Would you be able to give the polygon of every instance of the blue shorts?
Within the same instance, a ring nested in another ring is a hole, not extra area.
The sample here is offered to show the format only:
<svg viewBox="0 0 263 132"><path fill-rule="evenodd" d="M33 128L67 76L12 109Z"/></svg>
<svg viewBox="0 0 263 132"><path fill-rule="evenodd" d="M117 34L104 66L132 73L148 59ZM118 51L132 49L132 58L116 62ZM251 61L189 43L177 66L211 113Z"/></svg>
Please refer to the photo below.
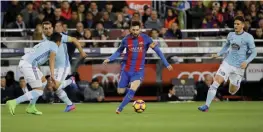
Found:
<svg viewBox="0 0 263 132"><path fill-rule="evenodd" d="M120 76L119 82L118 84L118 88L125 88L130 84L128 83L132 82L136 80L138 80L142 81L144 77L144 70L141 70L137 72L129 72L122 70Z"/></svg>

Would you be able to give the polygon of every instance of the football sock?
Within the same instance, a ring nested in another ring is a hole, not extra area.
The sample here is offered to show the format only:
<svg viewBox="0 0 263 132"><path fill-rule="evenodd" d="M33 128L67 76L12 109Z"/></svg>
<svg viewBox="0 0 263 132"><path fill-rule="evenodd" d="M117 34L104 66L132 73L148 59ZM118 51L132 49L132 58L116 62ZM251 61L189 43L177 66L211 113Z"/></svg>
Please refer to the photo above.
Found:
<svg viewBox="0 0 263 132"><path fill-rule="evenodd" d="M134 90L130 89L129 89L126 95L120 105L119 108L120 111L131 101L134 96L135 92Z"/></svg>
<svg viewBox="0 0 263 132"><path fill-rule="evenodd" d="M39 97L35 97L37 98L33 98L31 101L30 99L30 105L35 105ZM46 81L42 83L42 88L44 89L46 87L47 83L47 81Z"/></svg>
<svg viewBox="0 0 263 132"><path fill-rule="evenodd" d="M206 105L209 107L216 94L217 90L217 89L219 86L219 84L218 83L214 81L212 85L210 87L208 91L206 102Z"/></svg>
<svg viewBox="0 0 263 132"><path fill-rule="evenodd" d="M43 91L41 90L33 90L29 92L28 92L21 96L16 99L15 99L17 104L19 104L23 102L35 99L37 100L42 94L43 96Z"/></svg>
<svg viewBox="0 0 263 132"><path fill-rule="evenodd" d="M58 89L64 89L65 88L73 82L73 80L72 79L69 79L62 81Z"/></svg>
<svg viewBox="0 0 263 132"><path fill-rule="evenodd" d="M68 105L72 105L73 104L69 98L68 97L66 93L63 89L60 88L55 91L55 92L60 99L65 103Z"/></svg>

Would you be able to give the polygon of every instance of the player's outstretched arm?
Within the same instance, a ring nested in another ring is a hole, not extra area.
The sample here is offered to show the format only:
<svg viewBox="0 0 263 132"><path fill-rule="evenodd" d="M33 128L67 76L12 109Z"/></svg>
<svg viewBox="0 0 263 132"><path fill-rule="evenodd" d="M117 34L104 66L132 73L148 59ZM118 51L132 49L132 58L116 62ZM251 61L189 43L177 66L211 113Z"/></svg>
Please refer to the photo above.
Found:
<svg viewBox="0 0 263 132"><path fill-rule="evenodd" d="M111 55L108 59L104 60L103 64L105 64L105 65L109 62L114 60L121 55L121 54L125 48L123 42L121 44L115 52L115 53Z"/></svg>
<svg viewBox="0 0 263 132"><path fill-rule="evenodd" d="M218 55L212 55L213 58L215 58L219 56L221 56L226 53L227 53L228 50L230 46L230 44L229 40L230 42L229 37L231 35L228 34L227 40L223 46L224 47L220 50L221 51L216 54Z"/></svg>
<svg viewBox="0 0 263 132"><path fill-rule="evenodd" d="M82 47L81 46L80 42L74 37L68 37L68 41L73 43L76 47L80 53L80 55L82 58L86 58L87 56L88 55L84 52Z"/></svg>
<svg viewBox="0 0 263 132"><path fill-rule="evenodd" d="M166 67L167 67L169 71L173 70L173 68L168 62L160 49L155 43L151 43L153 44L150 44L150 46L157 54L161 59Z"/></svg>

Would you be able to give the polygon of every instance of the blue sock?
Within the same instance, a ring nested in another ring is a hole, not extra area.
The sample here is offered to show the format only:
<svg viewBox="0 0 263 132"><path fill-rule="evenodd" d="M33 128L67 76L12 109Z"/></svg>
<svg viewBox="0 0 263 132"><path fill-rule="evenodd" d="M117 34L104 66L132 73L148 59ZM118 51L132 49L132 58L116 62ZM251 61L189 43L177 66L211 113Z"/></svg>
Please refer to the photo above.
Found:
<svg viewBox="0 0 263 132"><path fill-rule="evenodd" d="M34 99L36 99L36 101L39 97L40 96L44 93L43 92L42 90L31 90L33 91L28 92L21 96L16 99L15 99L17 104L19 104L26 101L30 101Z"/></svg>
<svg viewBox="0 0 263 132"><path fill-rule="evenodd" d="M219 86L219 84L218 83L214 81L214 82L210 87L208 91L206 102L206 105L209 107L216 94L217 90L217 89Z"/></svg>
<svg viewBox="0 0 263 132"><path fill-rule="evenodd" d="M119 110L122 111L122 110L132 99L134 97L135 91L131 89L129 89L126 95L121 103L119 107Z"/></svg>

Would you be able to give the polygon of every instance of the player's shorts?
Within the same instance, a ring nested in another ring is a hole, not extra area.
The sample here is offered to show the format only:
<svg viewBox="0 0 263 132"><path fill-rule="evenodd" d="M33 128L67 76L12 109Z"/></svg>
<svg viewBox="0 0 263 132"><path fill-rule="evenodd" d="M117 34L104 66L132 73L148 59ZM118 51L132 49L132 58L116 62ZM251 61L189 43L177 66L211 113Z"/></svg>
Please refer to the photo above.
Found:
<svg viewBox="0 0 263 132"><path fill-rule="evenodd" d="M232 84L239 87L244 75L245 70L240 68L229 65L227 62L223 61L223 62L220 66L220 67L217 72L216 74L222 76L226 82L228 79L229 78L231 84Z"/></svg>
<svg viewBox="0 0 263 132"><path fill-rule="evenodd" d="M122 70L120 76L119 82L118 84L118 88L125 88L130 84L128 83L132 82L136 80L138 80L142 81L144 77L144 70L141 70L137 72L129 72Z"/></svg>
<svg viewBox="0 0 263 132"><path fill-rule="evenodd" d="M64 68L56 68L54 71L54 76L55 80L61 82L65 80L68 75L69 75L71 71L70 67L66 67Z"/></svg>
<svg viewBox="0 0 263 132"><path fill-rule="evenodd" d="M19 65L19 69L26 81L32 88L42 88L42 80L41 80L43 76L43 74L38 67L34 67L28 62L24 60L20 60Z"/></svg>

